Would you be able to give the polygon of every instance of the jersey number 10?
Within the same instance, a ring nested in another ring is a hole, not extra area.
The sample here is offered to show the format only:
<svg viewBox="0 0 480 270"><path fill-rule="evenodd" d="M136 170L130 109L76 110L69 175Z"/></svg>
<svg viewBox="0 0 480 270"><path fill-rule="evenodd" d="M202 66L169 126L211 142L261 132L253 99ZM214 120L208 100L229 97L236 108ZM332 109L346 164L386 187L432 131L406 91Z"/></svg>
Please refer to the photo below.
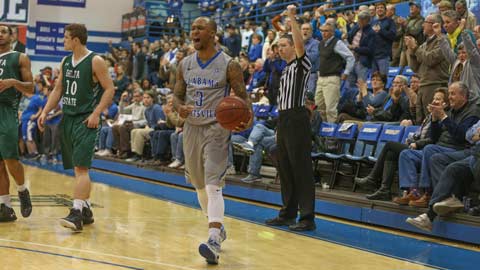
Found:
<svg viewBox="0 0 480 270"><path fill-rule="evenodd" d="M66 88L66 95L73 95L73 97L76 93L77 91L77 83L78 82L74 81L71 83L70 84L70 80L66 80L67 87Z"/></svg>

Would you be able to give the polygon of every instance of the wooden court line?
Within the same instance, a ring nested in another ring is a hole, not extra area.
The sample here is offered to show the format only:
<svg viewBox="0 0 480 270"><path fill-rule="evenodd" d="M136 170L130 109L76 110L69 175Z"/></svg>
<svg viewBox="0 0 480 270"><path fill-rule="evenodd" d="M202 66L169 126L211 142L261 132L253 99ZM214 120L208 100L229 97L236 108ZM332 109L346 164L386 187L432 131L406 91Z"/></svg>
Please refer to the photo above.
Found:
<svg viewBox="0 0 480 270"><path fill-rule="evenodd" d="M7 239L1 239L0 237L0 241L26 245L30 245L50 248L75 252L87 253L99 256L106 256L119 259L134 261L151 264L187 270L196 270L198 269L188 267L170 264L159 262L142 259L124 256L106 253L87 250L81 249L70 248L52 245L43 244L39 243L24 241L13 240ZM70 255L57 254L63 256L67 257ZM12 247L10 248L23 249L16 247ZM141 268L129 268L132 269L143 269ZM78 258L73 256L71 257L76 259ZM1 247L10 247L8 246L0 246ZM54 254L56 253L51 253Z"/></svg>
<svg viewBox="0 0 480 270"><path fill-rule="evenodd" d="M446 245L451 247L468 249L469 250L478 252L479 248L475 245L462 242L457 242L425 235L419 233L407 232L380 227L362 223L358 223L343 219L319 214L315 214L315 217L329 221L362 228L395 235L412 238L425 241ZM115 172L97 169L91 169L101 173L111 174L131 179L139 180L140 181L178 189L193 192L195 192L193 188L188 188L172 184L143 178ZM269 204L233 197L227 195L223 195L230 200L253 205L279 210L281 207ZM177 204L193 208L192 206L179 203ZM308 235L298 234L299 235L310 237ZM261 225L267 226L260 223L254 223ZM236 216L231 218L239 219ZM146 195L140 193L142 196ZM243 220L249 222L249 220ZM119 189L121 188L113 187Z"/></svg>

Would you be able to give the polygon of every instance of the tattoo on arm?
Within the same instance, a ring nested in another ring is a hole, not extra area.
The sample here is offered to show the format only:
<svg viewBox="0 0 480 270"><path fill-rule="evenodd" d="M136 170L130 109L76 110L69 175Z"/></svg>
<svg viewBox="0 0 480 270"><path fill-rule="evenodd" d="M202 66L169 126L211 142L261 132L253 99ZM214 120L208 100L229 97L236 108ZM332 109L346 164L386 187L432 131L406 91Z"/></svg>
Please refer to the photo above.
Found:
<svg viewBox="0 0 480 270"><path fill-rule="evenodd" d="M245 100L249 103L250 102L247 94L243 76L243 72L238 62L233 60L229 62L227 69L227 80L230 85L231 88L235 94L237 96Z"/></svg>
<svg viewBox="0 0 480 270"><path fill-rule="evenodd" d="M173 104L174 102L174 107L178 112L178 110L180 106L185 104L186 90L187 85L186 84L183 77L182 66L182 62L179 62L177 66L176 73L176 77L174 89L174 97Z"/></svg>

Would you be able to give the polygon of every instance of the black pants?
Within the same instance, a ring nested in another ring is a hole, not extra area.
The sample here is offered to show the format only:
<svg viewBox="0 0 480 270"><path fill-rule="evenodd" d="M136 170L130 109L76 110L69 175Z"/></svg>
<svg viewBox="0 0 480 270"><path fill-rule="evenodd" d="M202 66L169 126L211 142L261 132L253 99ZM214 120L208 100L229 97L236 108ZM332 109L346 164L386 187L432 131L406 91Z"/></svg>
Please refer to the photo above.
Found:
<svg viewBox="0 0 480 270"><path fill-rule="evenodd" d="M406 149L408 149L408 145L395 142L387 142L381 152L376 163L375 164L371 172L370 171L370 176L376 179L380 179L382 177L384 168L384 163L387 161L394 162L395 166L398 167L398 161L400 153L401 152ZM384 182L390 180L389 183L393 183L393 179L383 179Z"/></svg>
<svg viewBox="0 0 480 270"><path fill-rule="evenodd" d="M280 111L277 129L278 165L281 187L281 191L283 206L279 214L280 217L289 219L296 218L298 210L300 210L300 220L314 220L315 191L311 157L311 149L312 145L311 138L311 132L309 116L306 108L297 108L284 111Z"/></svg>

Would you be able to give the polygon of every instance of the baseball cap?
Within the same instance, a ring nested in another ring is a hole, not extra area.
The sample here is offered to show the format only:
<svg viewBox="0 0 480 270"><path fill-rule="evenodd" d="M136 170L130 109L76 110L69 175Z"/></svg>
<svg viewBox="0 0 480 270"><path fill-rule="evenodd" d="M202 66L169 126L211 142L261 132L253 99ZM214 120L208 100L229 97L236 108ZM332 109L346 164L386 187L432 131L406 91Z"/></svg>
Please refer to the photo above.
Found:
<svg viewBox="0 0 480 270"><path fill-rule="evenodd" d="M409 6L414 5L420 8L421 7L421 3L418 1L409 1Z"/></svg>

